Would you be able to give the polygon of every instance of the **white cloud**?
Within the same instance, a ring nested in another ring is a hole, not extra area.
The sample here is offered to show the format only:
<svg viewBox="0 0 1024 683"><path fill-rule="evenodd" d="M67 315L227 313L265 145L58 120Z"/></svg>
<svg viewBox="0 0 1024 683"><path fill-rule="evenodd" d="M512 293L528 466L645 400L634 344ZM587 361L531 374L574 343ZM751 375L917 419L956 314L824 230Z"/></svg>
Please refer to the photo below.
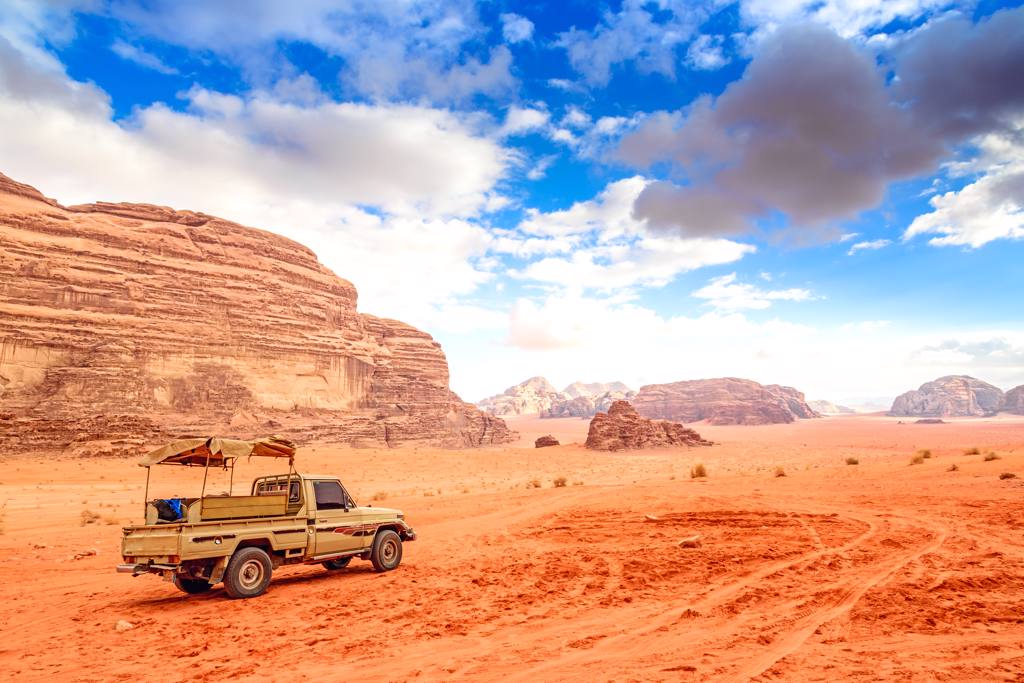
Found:
<svg viewBox="0 0 1024 683"><path fill-rule="evenodd" d="M718 309L730 310L753 309L765 309L770 307L774 301L806 301L815 298L809 290L796 288L773 290L765 290L753 285L737 282L737 277L734 273L711 279L708 284L692 293L694 297L707 300L708 304Z"/></svg>
<svg viewBox="0 0 1024 683"><path fill-rule="evenodd" d="M545 175L548 169L557 160L558 155L553 154L541 157L529 170L526 175L527 179L534 181L542 179Z"/></svg>
<svg viewBox="0 0 1024 683"><path fill-rule="evenodd" d="M840 236L839 241L841 243L845 243L851 241L860 235L860 233L854 232L844 233Z"/></svg>
<svg viewBox="0 0 1024 683"><path fill-rule="evenodd" d="M587 113L575 106L571 105L567 109L561 121L562 126L575 129L586 128L590 126L592 119Z"/></svg>
<svg viewBox="0 0 1024 683"><path fill-rule="evenodd" d="M111 46L111 50L121 58L157 72L170 75L179 73L178 70L166 64L157 56L127 42L121 39L117 39Z"/></svg>
<svg viewBox="0 0 1024 683"><path fill-rule="evenodd" d="M936 246L964 246L976 248L998 239L1024 239L1024 146L1018 141L1024 133L1023 121L1012 134L988 134L978 141L980 155L968 162L948 165L949 174L955 176L978 173L980 177L959 190L934 195L929 202L933 210L914 219L902 238L908 240L921 235L939 235L930 239L929 243Z"/></svg>
<svg viewBox="0 0 1024 683"><path fill-rule="evenodd" d="M875 240L858 242L853 244L848 251L847 254L852 256L859 251L868 250L880 250L892 244L891 240L887 239L877 239Z"/></svg>
<svg viewBox="0 0 1024 683"><path fill-rule="evenodd" d="M716 36L708 34L700 34L689 46L686 57L687 64L698 70L716 70L725 65L728 61L724 53L724 40L722 36Z"/></svg>
<svg viewBox="0 0 1024 683"><path fill-rule="evenodd" d="M898 19L912 20L953 4L950 0L788 0L781 2L777 0L740 0L740 16L748 23L766 32L773 30L783 24L804 21L810 21L827 25L845 38L866 34L884 27L891 22Z"/></svg>
<svg viewBox="0 0 1024 683"><path fill-rule="evenodd" d="M550 114L544 110L526 107L513 106L508 109L504 123L498 132L499 137L504 137L538 131L546 128L550 118Z"/></svg>
<svg viewBox="0 0 1024 683"><path fill-rule="evenodd" d="M502 31L505 41L512 44L520 42L529 41L532 37L534 29L534 25L528 18L512 13L504 13L499 16L502 23Z"/></svg>

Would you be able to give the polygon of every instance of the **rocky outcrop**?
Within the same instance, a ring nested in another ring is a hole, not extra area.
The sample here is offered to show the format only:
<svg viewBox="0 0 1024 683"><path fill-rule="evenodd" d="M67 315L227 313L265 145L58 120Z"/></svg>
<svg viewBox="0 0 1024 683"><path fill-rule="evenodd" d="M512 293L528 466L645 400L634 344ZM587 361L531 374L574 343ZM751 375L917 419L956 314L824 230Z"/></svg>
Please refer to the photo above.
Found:
<svg viewBox="0 0 1024 683"><path fill-rule="evenodd" d="M1004 396L1003 401L1001 406L1001 410L1007 412L1019 415L1024 415L1024 385L1020 385L1010 390Z"/></svg>
<svg viewBox="0 0 1024 683"><path fill-rule="evenodd" d="M588 449L612 451L679 446L699 446L712 445L710 441L703 440L697 432L679 423L646 419L640 416L634 407L627 401L615 401L607 413L601 412L595 415L590 424L588 435L585 445Z"/></svg>
<svg viewBox="0 0 1024 683"><path fill-rule="evenodd" d="M634 393L621 382L601 383L587 383L575 382L559 392L545 377L533 377L506 390L501 394L479 401L476 406L489 413L500 416L523 415L538 415L542 417L591 417L599 410L607 410L613 401L630 398Z"/></svg>
<svg viewBox="0 0 1024 683"><path fill-rule="evenodd" d="M692 422L704 420L716 425L751 425L793 422L797 419L820 417L807 403L803 394L795 389L778 385L763 385L749 380L734 378L719 378L643 386L632 402L641 416L652 418Z"/></svg>
<svg viewBox="0 0 1024 683"><path fill-rule="evenodd" d="M535 448L540 448L556 446L560 445L559 441L551 435L545 435L540 437L535 440Z"/></svg>
<svg viewBox="0 0 1024 683"><path fill-rule="evenodd" d="M983 381L965 375L944 376L938 379L924 384L917 390L906 392L895 399L889 412L893 416L936 417L954 417L987 416L996 414L1003 405L1004 395L1000 389Z"/></svg>
<svg viewBox="0 0 1024 683"><path fill-rule="evenodd" d="M203 214L147 205L105 203L65 207L0 174L0 412L7 416L0 434L0 447L7 451L39 447L89 449L88 444L131 439L153 440L170 434L214 432L244 437L274 431L300 441L323 440L391 446L414 441L454 447L507 442L514 437L502 421L465 403L449 390L447 360L437 341L405 323L358 313L356 288L321 265L311 250L284 237Z"/></svg>
<svg viewBox="0 0 1024 683"><path fill-rule="evenodd" d="M851 408L833 403L825 400L812 400L807 402L807 405L813 410L821 415L830 416L857 414L856 411Z"/></svg>

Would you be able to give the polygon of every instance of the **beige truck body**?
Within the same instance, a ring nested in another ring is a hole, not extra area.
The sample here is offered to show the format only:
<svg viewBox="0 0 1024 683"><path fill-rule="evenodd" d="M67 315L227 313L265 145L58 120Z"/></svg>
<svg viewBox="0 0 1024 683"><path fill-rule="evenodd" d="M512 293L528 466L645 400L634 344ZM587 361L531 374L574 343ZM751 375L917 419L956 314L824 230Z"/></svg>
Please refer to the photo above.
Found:
<svg viewBox="0 0 1024 683"><path fill-rule="evenodd" d="M401 541L415 540L415 533L398 510L356 505L337 477L291 474L255 479L249 496L209 496L198 499L183 499L181 520L171 522L159 520L155 501L147 504L146 524L123 528L122 563L117 571L138 575L147 573L160 574L180 586L185 583L197 588L186 592L203 592L203 582L211 586L223 580L231 558L244 548L259 548L268 556L274 569L286 564L343 563L349 558L373 559L375 542L382 531L393 531Z"/></svg>

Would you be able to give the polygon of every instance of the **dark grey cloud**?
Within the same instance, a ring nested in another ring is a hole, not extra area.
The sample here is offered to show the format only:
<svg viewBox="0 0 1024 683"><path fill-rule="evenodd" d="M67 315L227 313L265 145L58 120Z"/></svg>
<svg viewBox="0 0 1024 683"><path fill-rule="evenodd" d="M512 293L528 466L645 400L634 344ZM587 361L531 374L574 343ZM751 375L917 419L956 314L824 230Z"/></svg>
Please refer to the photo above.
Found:
<svg viewBox="0 0 1024 683"><path fill-rule="evenodd" d="M757 220L781 211L793 226L820 229L880 205L891 182L933 171L952 147L972 135L1018 125L1024 106L1024 9L1000 12L976 25L962 18L938 22L900 41L891 55L895 77L888 79L875 55L819 25L785 26L764 41L741 79L731 84L716 100L705 96L680 112L656 114L620 144L618 155L639 168L668 161L670 179L652 183L637 199L633 212L654 227L690 235L735 234L750 230Z"/></svg>

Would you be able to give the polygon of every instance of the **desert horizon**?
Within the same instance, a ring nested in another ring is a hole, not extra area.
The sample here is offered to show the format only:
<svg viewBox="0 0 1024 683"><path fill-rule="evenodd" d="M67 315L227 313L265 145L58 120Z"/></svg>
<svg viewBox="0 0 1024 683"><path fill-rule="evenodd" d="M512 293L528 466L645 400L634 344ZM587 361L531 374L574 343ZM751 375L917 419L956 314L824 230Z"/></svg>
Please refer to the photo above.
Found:
<svg viewBox="0 0 1024 683"><path fill-rule="evenodd" d="M1024 78L1024 9L1019 2L841 0L555 3L491 0L317 1L16 0L0 4L0 672L11 681L485 681L1024 682Z"/></svg>

